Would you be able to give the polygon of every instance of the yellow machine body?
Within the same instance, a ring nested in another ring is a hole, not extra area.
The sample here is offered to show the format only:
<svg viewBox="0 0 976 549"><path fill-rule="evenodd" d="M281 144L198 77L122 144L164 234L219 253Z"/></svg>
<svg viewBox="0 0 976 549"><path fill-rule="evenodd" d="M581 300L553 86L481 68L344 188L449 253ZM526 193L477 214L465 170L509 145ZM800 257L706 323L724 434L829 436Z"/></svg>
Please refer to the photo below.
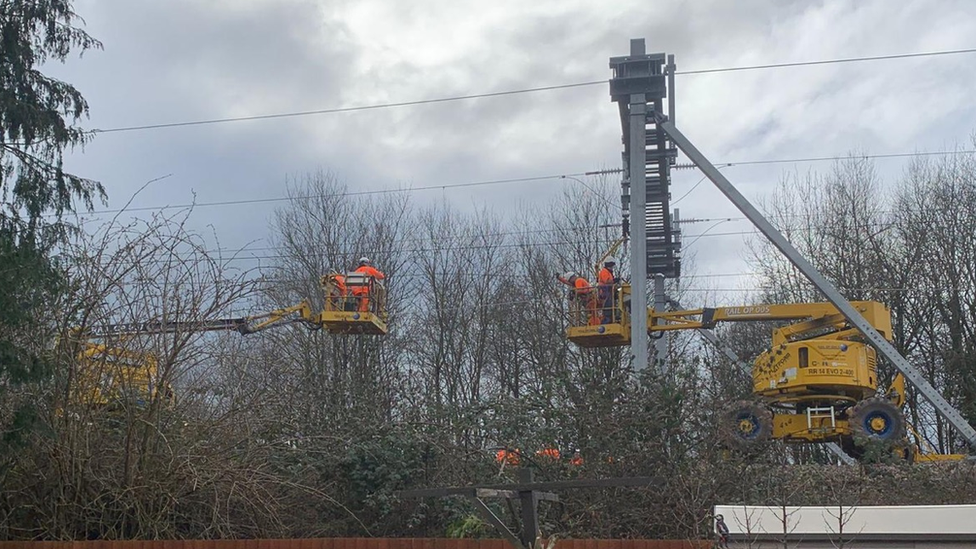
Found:
<svg viewBox="0 0 976 549"><path fill-rule="evenodd" d="M872 347L863 343L846 341L813 340L801 342L788 343L763 353L756 359L752 370L755 395L782 401L786 400L810 398L823 399L824 395L836 395L837 399L861 400L877 393L877 376L876 353Z"/></svg>
<svg viewBox="0 0 976 549"><path fill-rule="evenodd" d="M143 407L157 398L168 404L175 403L175 395L170 384L160 382L156 358L150 354L136 352L118 347L111 347L104 344L85 342L78 356L78 377L73 390L74 400L79 404L101 406L122 402L133 404Z"/></svg>
<svg viewBox="0 0 976 549"><path fill-rule="evenodd" d="M731 419L733 437L740 442L769 439L791 442L840 442L845 449L857 454L855 438L866 436L895 441L895 453L911 461L953 461L967 457L960 454L939 454L930 448L922 452L923 439L915 433L916 444L907 443L907 424L900 409L905 404L905 379L899 374L884 396L878 396L877 352L831 303L774 304L672 311L647 310L648 332L714 328L718 323L735 322L780 321L785 323L773 329L770 348L758 356L752 367L753 393L759 402L735 410ZM623 284L614 288L612 303L570 301L567 339L581 347L593 348L630 345L630 285ZM890 339L892 331L890 312L884 304L872 301L859 301L850 303L885 338ZM593 318L598 318L605 323L595 324Z"/></svg>
<svg viewBox="0 0 976 549"><path fill-rule="evenodd" d="M344 276L345 296L338 286L335 274L321 276L321 284L325 298L323 310L317 315L312 315L309 309L303 316L307 322L321 326L332 334L353 334L384 335L388 333L387 321L388 317L386 305L387 299L385 287L380 281L359 273L348 273ZM361 288L359 296L355 293Z"/></svg>
<svg viewBox="0 0 976 549"><path fill-rule="evenodd" d="M852 434L847 419L832 419L828 414L815 415L809 418L806 414L788 413L773 413L773 418L771 438L791 442L818 442L837 441L842 436Z"/></svg>
<svg viewBox="0 0 976 549"><path fill-rule="evenodd" d="M625 346L630 345L631 337L631 330L629 313L630 287L627 283L613 288L613 301L609 311L597 304L594 309L597 314L602 316L604 312L609 312L613 321L605 324L590 324L591 312L587 305L576 300L569 300L569 324L566 334L568 340L581 347L588 348Z"/></svg>

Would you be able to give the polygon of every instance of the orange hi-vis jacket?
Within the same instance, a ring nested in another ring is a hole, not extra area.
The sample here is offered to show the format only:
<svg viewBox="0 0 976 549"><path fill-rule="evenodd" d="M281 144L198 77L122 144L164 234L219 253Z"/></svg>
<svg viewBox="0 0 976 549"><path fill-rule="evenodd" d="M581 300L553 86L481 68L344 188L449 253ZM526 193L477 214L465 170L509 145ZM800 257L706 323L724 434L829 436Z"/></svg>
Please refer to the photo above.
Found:
<svg viewBox="0 0 976 549"><path fill-rule="evenodd" d="M577 277L573 284L575 292L578 298L583 298L588 297L592 290L592 286L590 284L587 280L581 277Z"/></svg>
<svg viewBox="0 0 976 549"><path fill-rule="evenodd" d="M353 272L364 274L378 280L381 280L385 278L385 274L370 265L361 265ZM363 286L357 286L353 288L353 295L364 295L368 293L368 288Z"/></svg>
<svg viewBox="0 0 976 549"><path fill-rule="evenodd" d="M536 456L548 458L554 460L559 460L560 456L559 450L555 448L548 447L537 451Z"/></svg>
<svg viewBox="0 0 976 549"><path fill-rule="evenodd" d="M615 277L614 274L607 268L605 267L601 269L598 275L597 282L600 285L613 285Z"/></svg>
<svg viewBox="0 0 976 549"><path fill-rule="evenodd" d="M337 274L333 275L333 279L336 289L338 292L339 296L343 296L343 297L347 295L347 288L345 282L345 276Z"/></svg>
<svg viewBox="0 0 976 549"><path fill-rule="evenodd" d="M496 454L496 461L500 463L511 465L519 465L520 452L518 449L512 450L500 449Z"/></svg>

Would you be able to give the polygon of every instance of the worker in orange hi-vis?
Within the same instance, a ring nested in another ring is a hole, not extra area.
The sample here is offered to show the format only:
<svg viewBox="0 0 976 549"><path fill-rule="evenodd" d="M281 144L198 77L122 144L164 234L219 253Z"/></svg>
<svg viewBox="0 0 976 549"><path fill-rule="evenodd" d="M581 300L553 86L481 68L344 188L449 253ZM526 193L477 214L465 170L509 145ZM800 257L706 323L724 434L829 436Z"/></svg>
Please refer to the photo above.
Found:
<svg viewBox="0 0 976 549"><path fill-rule="evenodd" d="M606 324L613 322L614 318L614 299L615 289L620 280L614 272L616 261L615 257L606 257L603 268L599 271L597 279L598 296L597 297L601 313L601 323Z"/></svg>
<svg viewBox="0 0 976 549"><path fill-rule="evenodd" d="M504 449L500 449L496 454L496 461L501 464L514 465L519 465L519 449L512 450Z"/></svg>
<svg viewBox="0 0 976 549"><path fill-rule="evenodd" d="M551 447L547 447L537 451L536 454L539 457L543 457L548 458L554 460L559 460L560 456L559 450Z"/></svg>
<svg viewBox="0 0 976 549"><path fill-rule="evenodd" d="M597 313L597 298L593 288L587 280L574 272L566 272L561 275L557 275L557 279L571 288L569 296L571 304L575 302L584 310L587 312L588 322L589 325L596 325L600 324L600 319Z"/></svg>
<svg viewBox="0 0 976 549"><path fill-rule="evenodd" d="M359 260L359 265L354 272L363 274L377 280L383 280L385 277L384 273L373 267L368 257L361 257ZM353 295L357 297L359 302L359 312L365 312L369 311L369 287L365 286L357 286L353 288Z"/></svg>
<svg viewBox="0 0 976 549"><path fill-rule="evenodd" d="M334 308L340 311L345 310L346 300L348 294L348 290L345 281L345 277L333 270L329 275L329 279L331 282L331 289L329 297Z"/></svg>

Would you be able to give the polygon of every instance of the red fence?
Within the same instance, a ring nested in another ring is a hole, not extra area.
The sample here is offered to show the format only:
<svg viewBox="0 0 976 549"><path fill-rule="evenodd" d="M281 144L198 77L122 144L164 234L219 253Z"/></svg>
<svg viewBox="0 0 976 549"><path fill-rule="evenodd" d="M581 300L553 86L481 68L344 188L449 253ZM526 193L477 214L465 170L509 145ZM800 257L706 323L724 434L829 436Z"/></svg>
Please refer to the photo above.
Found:
<svg viewBox="0 0 976 549"><path fill-rule="evenodd" d="M209 540L112 541L35 542L9 541L0 541L0 549L511 549L510 545L503 539L452 539L430 538L324 538L316 539ZM712 549L712 543L708 541L666 540L581 540L565 539L557 541L555 549Z"/></svg>

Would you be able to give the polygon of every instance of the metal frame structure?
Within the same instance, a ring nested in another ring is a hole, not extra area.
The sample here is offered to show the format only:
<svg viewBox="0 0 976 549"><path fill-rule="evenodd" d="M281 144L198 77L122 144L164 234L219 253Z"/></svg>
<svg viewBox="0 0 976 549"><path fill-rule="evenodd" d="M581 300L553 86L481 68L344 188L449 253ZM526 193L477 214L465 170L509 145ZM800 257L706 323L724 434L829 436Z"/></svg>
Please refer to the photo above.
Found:
<svg viewBox="0 0 976 549"><path fill-rule="evenodd" d="M678 153L668 142L666 134L658 127L656 119L646 114L662 110L664 97L668 96L669 112L674 113L674 96L666 91L673 89L674 73L674 57L663 54L646 54L644 39L633 39L629 56L610 58L610 65L615 75L610 81L610 94L613 101L618 103L623 134L624 151L622 155L624 174L622 181L622 206L625 229L630 216L632 310L645 310L647 303L647 276L662 275L667 278L677 278L680 273L680 243L670 210L670 169ZM636 314L632 324L631 339L635 370L642 370L648 366L648 341L646 319ZM663 336L655 343L655 366L660 367L667 353L667 339ZM663 292L655 292L659 298Z"/></svg>
<svg viewBox="0 0 976 549"><path fill-rule="evenodd" d="M669 210L669 171L679 149L840 312L882 356L886 358L966 441L972 448L976 449L976 430L966 420L843 296L731 183L675 126L674 55L646 54L644 39L631 39L629 56L610 58L610 67L615 74L610 81L610 96L618 105L624 137L622 200L624 223L626 228L629 210L633 210L631 258L631 310L642 311L647 308L647 276L657 274L677 278L680 273L680 241ZM641 313L632 316L631 342L635 370L641 370L648 365L647 319ZM656 266L652 264L649 245L657 246L671 262ZM656 358L661 360L668 349L664 338L656 343ZM648 232L648 221L656 222L660 215L664 233ZM655 307L664 300L662 284L656 284ZM663 113L663 97L668 97L668 116Z"/></svg>

